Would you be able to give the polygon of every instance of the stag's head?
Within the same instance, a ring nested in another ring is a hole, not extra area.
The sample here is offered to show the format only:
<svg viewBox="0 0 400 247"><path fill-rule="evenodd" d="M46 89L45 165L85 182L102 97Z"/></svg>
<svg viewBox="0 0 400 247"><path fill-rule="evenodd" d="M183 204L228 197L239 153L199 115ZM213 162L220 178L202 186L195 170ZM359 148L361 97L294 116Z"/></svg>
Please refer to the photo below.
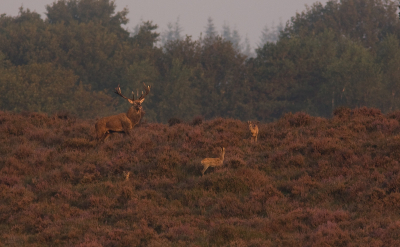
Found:
<svg viewBox="0 0 400 247"><path fill-rule="evenodd" d="M115 88L115 93L119 95L128 101L136 111L138 113L142 110L142 106L141 105L145 99L145 97L150 91L151 86L146 86L143 82L144 90L145 88L145 92L143 95L143 90L141 95L138 100L137 98L135 101L133 90L132 93L132 99L126 97L122 95L121 90L119 85L117 86L119 87Z"/></svg>

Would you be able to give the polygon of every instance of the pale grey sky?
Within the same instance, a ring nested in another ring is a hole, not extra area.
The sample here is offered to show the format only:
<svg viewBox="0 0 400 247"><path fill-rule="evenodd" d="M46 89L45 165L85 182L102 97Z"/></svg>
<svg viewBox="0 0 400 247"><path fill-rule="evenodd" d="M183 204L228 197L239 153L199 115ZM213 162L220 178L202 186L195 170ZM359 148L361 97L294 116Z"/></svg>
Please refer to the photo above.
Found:
<svg viewBox="0 0 400 247"><path fill-rule="evenodd" d="M261 33L265 26L271 27L273 22L277 25L282 20L283 24L298 12L305 11L305 5L310 6L318 0L115 0L118 12L125 7L129 9L127 29L128 27L131 31L141 20L145 21L150 20L159 26L158 32L166 31L168 22L175 23L179 16L180 24L183 29L182 35L191 35L194 39L198 38L201 32L204 32L208 17L212 18L218 32L222 32L222 26L226 23L232 29L237 29L243 40L247 36L253 49L260 40ZM0 9L0 13L6 13L7 15L16 16L21 5L24 7L36 12L45 18L45 5L50 5L58 0L0 0L1 5ZM328 0L320 0L320 2L325 5Z"/></svg>

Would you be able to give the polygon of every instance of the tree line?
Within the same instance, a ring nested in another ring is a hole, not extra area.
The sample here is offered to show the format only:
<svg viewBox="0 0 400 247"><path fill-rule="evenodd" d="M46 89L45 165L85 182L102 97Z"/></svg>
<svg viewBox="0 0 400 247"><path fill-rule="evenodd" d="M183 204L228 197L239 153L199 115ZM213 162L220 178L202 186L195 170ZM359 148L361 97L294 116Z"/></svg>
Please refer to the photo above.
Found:
<svg viewBox="0 0 400 247"><path fill-rule="evenodd" d="M156 44L162 36L156 31L157 25L149 21L142 23L133 34L122 27L128 23L127 8L115 13L115 2L108 0L59 0L46 7L46 18L42 19L39 14L21 7L18 16L0 15L0 89L2 93L0 109L12 111L30 111L50 113L66 111L84 118L94 118L126 111L127 107L124 102L113 95L113 89L119 84L124 94L137 94L142 82L152 85L152 91L145 100L144 107L148 121L166 122L172 117L189 120L196 116L202 116L208 119L217 117L273 121L285 113L303 111L315 116L329 117L334 109L341 106L353 108L362 106L375 107L387 112L400 109L400 75L400 27L395 2L387 0L330 0L326 4L316 3L291 18L278 34L257 48L253 57L246 56L246 49L240 48L229 28L224 26L225 34L219 35L215 32L209 19L208 32L196 40L189 36L164 39L161 46ZM173 35L173 25L165 36ZM176 24L174 33L179 33L179 28Z"/></svg>

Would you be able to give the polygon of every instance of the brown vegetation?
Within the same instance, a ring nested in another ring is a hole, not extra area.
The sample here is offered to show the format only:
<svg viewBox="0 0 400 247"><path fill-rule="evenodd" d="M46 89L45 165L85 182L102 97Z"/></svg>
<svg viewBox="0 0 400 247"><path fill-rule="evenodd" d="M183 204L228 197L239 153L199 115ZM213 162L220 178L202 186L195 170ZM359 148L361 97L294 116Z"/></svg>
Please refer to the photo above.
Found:
<svg viewBox="0 0 400 247"><path fill-rule="evenodd" d="M238 120L217 118L194 125L181 123L171 126L155 123L140 124L135 131L131 131L132 138L113 135L104 143L94 144L94 121L32 113L18 114L0 111L0 242L5 246L322 246L399 246L400 161L400 111L384 115L377 109L361 108L352 110L343 108L336 111L332 119L313 117L303 113L288 114L272 124L259 124L260 133L257 144L244 139L248 137L248 124ZM217 147L226 147L225 166L205 176L200 176L199 157L206 157ZM128 181L123 176L130 172Z"/></svg>

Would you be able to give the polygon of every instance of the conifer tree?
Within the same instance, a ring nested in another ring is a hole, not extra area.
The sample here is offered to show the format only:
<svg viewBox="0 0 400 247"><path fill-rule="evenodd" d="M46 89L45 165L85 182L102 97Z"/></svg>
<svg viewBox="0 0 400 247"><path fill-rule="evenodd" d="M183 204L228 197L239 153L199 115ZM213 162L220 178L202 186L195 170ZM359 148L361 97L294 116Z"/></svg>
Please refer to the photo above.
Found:
<svg viewBox="0 0 400 247"><path fill-rule="evenodd" d="M208 17L207 22L207 26L206 24L205 31L206 37L215 37L217 34L217 32L212 18L210 17Z"/></svg>
<svg viewBox="0 0 400 247"><path fill-rule="evenodd" d="M170 21L167 25L167 30L164 31L161 35L161 42L163 46L169 41L182 39L181 34L183 30L179 22L179 17L178 17L175 23L176 24L172 24Z"/></svg>

